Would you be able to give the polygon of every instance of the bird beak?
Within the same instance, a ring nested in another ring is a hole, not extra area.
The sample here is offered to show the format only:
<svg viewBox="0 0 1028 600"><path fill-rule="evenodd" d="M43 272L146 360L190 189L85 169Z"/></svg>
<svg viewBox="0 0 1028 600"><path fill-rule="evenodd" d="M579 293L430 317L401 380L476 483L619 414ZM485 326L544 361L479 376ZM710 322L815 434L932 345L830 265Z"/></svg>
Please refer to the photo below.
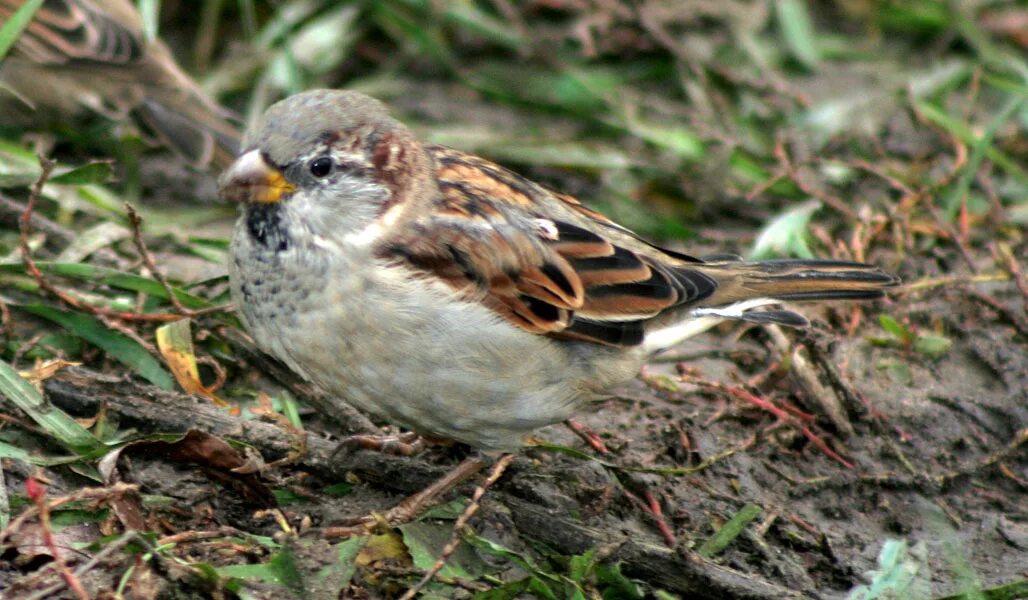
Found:
<svg viewBox="0 0 1028 600"><path fill-rule="evenodd" d="M280 170L268 162L259 150L251 150L240 156L220 177L218 183L219 198L227 201L266 204L276 203L295 190L295 186L287 181Z"/></svg>

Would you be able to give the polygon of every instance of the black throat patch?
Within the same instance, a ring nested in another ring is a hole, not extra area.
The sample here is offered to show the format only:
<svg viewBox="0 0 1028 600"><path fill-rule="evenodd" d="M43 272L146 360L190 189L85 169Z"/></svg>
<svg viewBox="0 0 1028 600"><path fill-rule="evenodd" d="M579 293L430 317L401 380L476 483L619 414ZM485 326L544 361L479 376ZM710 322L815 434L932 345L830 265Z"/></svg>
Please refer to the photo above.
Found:
<svg viewBox="0 0 1028 600"><path fill-rule="evenodd" d="M281 206L277 204L253 204L246 207L246 219L247 227L251 237L259 244L268 249L279 252L288 249L290 242L288 234L282 222L281 211Z"/></svg>

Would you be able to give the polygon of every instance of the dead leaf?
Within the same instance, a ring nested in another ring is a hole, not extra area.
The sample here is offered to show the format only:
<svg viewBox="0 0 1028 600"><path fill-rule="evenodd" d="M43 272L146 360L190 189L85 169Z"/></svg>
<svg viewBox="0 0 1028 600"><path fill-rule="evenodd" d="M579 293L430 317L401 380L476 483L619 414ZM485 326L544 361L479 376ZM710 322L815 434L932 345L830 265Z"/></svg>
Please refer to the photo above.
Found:
<svg viewBox="0 0 1028 600"><path fill-rule="evenodd" d="M185 392L206 397L219 406L226 407L230 404L219 397L212 388L205 386L200 378L191 333L191 319L185 318L159 326L156 331L157 344L161 354L176 380Z"/></svg>

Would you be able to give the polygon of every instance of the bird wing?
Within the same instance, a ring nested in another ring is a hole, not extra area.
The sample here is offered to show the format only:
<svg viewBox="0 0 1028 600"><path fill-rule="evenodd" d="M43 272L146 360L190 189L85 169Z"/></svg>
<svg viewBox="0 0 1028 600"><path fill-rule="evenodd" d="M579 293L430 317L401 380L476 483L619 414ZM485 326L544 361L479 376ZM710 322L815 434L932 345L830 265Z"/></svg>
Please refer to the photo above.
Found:
<svg viewBox="0 0 1028 600"><path fill-rule="evenodd" d="M74 62L125 65L140 61L145 51L139 17L130 4L120 0L109 0L103 8L88 0L70 0L62 2L51 2L39 8L16 44L18 51L39 64L54 65L66 65ZM0 14L7 18L23 3L19 0L0 0Z"/></svg>
<svg viewBox="0 0 1028 600"><path fill-rule="evenodd" d="M617 346L634 346L643 342L645 322L670 308L695 302L712 294L718 287L717 280L688 265L699 260L664 252L641 241L633 233L585 207L571 196L556 194L489 161L440 146L426 146L436 165L440 194L429 213L405 225L380 243L380 254L442 280L469 298L483 303L512 324L533 333Z"/></svg>

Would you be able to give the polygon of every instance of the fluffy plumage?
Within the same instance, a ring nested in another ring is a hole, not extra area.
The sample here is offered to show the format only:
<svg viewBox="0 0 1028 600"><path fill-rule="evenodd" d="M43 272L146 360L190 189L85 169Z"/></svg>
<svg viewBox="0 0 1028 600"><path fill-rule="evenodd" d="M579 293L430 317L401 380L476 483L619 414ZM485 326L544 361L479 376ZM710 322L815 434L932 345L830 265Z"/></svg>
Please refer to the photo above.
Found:
<svg viewBox="0 0 1028 600"><path fill-rule="evenodd" d="M484 159L441 146L421 143L376 100L353 92L318 90L294 96L274 105L246 137L243 156L221 177L222 196L244 203L233 244L232 284L243 316L258 343L327 389L341 393L360 407L426 434L497 450L516 446L524 434L539 426L563 420L593 394L632 375L652 352L674 344L723 318L802 327L807 319L787 309L759 311L760 306L786 300L873 299L899 280L871 265L841 261L794 260L749 262L728 258L705 260L658 248L566 195L556 193Z"/></svg>

